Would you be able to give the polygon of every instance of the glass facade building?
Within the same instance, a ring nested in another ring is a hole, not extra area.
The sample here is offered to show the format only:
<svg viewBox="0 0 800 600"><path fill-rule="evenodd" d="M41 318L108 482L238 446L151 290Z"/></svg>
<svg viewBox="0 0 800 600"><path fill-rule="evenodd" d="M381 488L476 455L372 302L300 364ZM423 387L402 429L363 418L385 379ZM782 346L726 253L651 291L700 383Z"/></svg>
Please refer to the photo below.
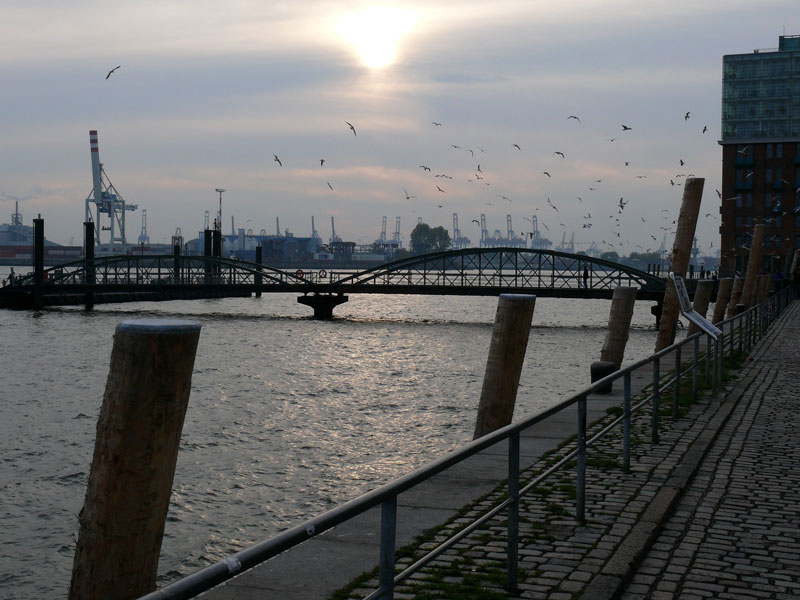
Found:
<svg viewBox="0 0 800 600"><path fill-rule="evenodd" d="M795 251L800 249L800 171L800 42L800 36L780 36L778 48L724 56L722 84L722 140L723 158L721 204L721 271L723 275L744 273L754 224L766 224L765 261L763 267L766 272L786 271Z"/></svg>

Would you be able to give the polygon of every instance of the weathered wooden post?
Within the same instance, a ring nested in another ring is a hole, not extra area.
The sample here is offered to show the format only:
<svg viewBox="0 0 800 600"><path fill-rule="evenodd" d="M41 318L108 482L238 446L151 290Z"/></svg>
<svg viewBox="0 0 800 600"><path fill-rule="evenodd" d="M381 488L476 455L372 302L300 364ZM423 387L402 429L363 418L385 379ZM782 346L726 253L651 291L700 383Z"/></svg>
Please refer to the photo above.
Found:
<svg viewBox="0 0 800 600"><path fill-rule="evenodd" d="M744 277L736 276L734 280L729 303L727 307L726 318L729 319L738 314L737 306L739 305L744 285Z"/></svg>
<svg viewBox="0 0 800 600"><path fill-rule="evenodd" d="M36 310L44 307L44 238L44 221L39 214L37 219L33 219L34 229L34 242L33 246L34 266L34 277L33 306Z"/></svg>
<svg viewBox="0 0 800 600"><path fill-rule="evenodd" d="M475 426L474 440L511 423L520 376L528 341L536 297L532 295L501 294L498 303Z"/></svg>
<svg viewBox="0 0 800 600"><path fill-rule="evenodd" d="M630 326L636 298L637 288L631 287L616 287L613 293L606 336L601 352L600 360L613 363L616 371L620 369L629 335Z"/></svg>
<svg viewBox="0 0 800 600"><path fill-rule="evenodd" d="M637 288L627 287L616 287L613 293L607 330L599 361L593 362L590 366L590 377L592 383L601 379L620 369L624 355L625 349L629 334L630 325L635 303ZM598 388L597 392L603 394L612 392L612 384Z"/></svg>
<svg viewBox="0 0 800 600"><path fill-rule="evenodd" d="M789 273L789 278L791 282L796 284L800 282L800 250L795 250L793 256Z"/></svg>
<svg viewBox="0 0 800 600"><path fill-rule="evenodd" d="M759 304L765 301L769 296L772 285L772 275L768 273L759 276L757 283L757 289L755 293L756 298L753 304Z"/></svg>
<svg viewBox="0 0 800 600"><path fill-rule="evenodd" d="M706 316L714 284L713 280L698 280L694 295L693 306L693 310L704 317ZM694 322L690 322L686 336L690 336L699 331L699 327Z"/></svg>
<svg viewBox="0 0 800 600"><path fill-rule="evenodd" d="M733 285L733 278L727 278L719 279L719 286L712 319L712 323L718 323L724 319L728 302L730 298Z"/></svg>
<svg viewBox="0 0 800 600"><path fill-rule="evenodd" d="M763 245L766 228L764 224L756 224L754 227L744 284L741 297L739 302L749 307L754 304L757 278L763 267Z"/></svg>
<svg viewBox="0 0 800 600"><path fill-rule="evenodd" d="M107 383L97 426L97 436L84 506L79 516L79 535L76 548L69 596L69 600L120 599L136 598L154 590L162 538L172 485L182 427L190 392L192 370L201 326L191 320L126 320L116 327Z"/></svg>
<svg viewBox="0 0 800 600"><path fill-rule="evenodd" d="M704 183L704 178L697 178L691 177L686 179L683 196L670 263L670 271L680 276L684 276L689 263L701 201ZM678 319L679 305L674 286L666 285L664 300L660 325L655 347L656 352L672 344L675 336L675 325Z"/></svg>

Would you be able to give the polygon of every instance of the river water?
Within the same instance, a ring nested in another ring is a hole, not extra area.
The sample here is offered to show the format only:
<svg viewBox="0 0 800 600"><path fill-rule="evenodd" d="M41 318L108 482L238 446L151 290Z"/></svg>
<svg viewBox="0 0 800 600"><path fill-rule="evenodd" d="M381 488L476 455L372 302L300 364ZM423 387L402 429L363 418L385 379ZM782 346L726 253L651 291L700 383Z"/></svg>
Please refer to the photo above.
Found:
<svg viewBox="0 0 800 600"><path fill-rule="evenodd" d="M335 321L315 322L293 294L265 294L261 299L250 298L101 305L89 313L77 307L36 312L0 311L0 579L0 598L64 597L68 588L77 526L93 452L96 422L106 382L114 329L119 322L133 318L188 318L201 322L202 328L161 556L159 584L165 583L372 489L471 439L496 306L497 298L387 295L351 295L349 302L335 309ZM589 384L589 364L600 356L610 301L538 299L514 417L519 419ZM625 362L651 354L655 338L649 301L637 305Z"/></svg>

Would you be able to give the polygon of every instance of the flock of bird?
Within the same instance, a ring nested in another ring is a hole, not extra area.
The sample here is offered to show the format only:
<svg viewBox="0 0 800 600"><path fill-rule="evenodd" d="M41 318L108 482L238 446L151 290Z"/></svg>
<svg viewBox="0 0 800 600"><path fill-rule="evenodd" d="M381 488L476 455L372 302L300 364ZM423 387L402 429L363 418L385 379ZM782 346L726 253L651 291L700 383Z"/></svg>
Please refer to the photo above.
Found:
<svg viewBox="0 0 800 600"><path fill-rule="evenodd" d="M489 161L488 152L481 146L470 147L450 143L449 147L453 151L468 155L473 164L469 169L461 168L458 176L463 177L469 171L466 181L471 184L493 185L490 176L476 159L476 150L479 157L484 154L483 165ZM610 235L617 240L602 240L602 244L613 250L621 251L623 246L631 244L623 234L622 216L630 201L621 196L613 205L606 205L606 210L611 209L606 219L612 219ZM564 215L559 207L564 208L564 200L554 201L547 195L545 202L537 206L537 202L525 201L521 209L529 213L543 210L537 221L546 231L550 231L545 214L548 210L553 210L552 217ZM455 178L444 172L436 172L429 164L421 164L417 167L440 181L433 183L431 189L438 198L434 203L438 208L444 208L448 192L446 182ZM664 234L673 233L676 220L668 208L661 211L663 223L656 225ZM587 192L591 194L599 191L604 178L590 181L583 196L574 196L578 203L583 204ZM581 218L580 229L590 229L599 223L588 210ZM618 136L605 139L611 144L634 130L632 125L621 123ZM681 178L692 177L692 173L677 173L668 179L668 184L673 187L681 186ZM550 155L563 164L570 162L567 153L560 148ZM508 148L517 153L526 153L521 143L509 141ZM512 204L512 198L505 193L496 192L492 197ZM348 120L343 123L354 137L359 137L355 125ZM408 202L419 197L403 187L403 198ZM582 121L579 115L571 114L565 118L581 127ZM541 170L541 175L553 181L552 166ZM284 163L278 153L273 153L273 162L283 169ZM122 65L118 65L107 72L105 79L109 79ZM442 121L431 121L432 127L446 129ZM326 177L325 182L329 191L335 192L334 185ZM636 173L632 177L637 180L648 179L647 175ZM683 113L683 121L688 123L691 118L691 111ZM634 246L644 252L652 252L652 247L645 248L638 244ZM679 157L676 162L681 167L687 166L684 158ZM623 169L630 167L632 160L622 160ZM658 239L653 228L650 237L657 245ZM327 158L319 158L319 167L324 168ZM569 226L561 219L558 224L566 231ZM706 219L717 219L713 213L705 213ZM701 134L707 133L709 126L703 125ZM602 209L595 201L595 213ZM647 223L646 217L639 215L642 223ZM534 237L534 231L527 231L527 236ZM493 201L486 201L486 206L494 206ZM525 217L532 225L534 221ZM638 199L636 204L641 204L642 200ZM476 223L481 224L477 219L472 219ZM708 247L713 249L713 241ZM644 206L638 210L643 213Z"/></svg>

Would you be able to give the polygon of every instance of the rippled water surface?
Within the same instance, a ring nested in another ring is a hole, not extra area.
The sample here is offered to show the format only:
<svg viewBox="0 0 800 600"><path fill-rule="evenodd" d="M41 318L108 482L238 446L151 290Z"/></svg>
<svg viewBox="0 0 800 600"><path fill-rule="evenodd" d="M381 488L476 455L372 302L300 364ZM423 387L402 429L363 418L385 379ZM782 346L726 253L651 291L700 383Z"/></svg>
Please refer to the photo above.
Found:
<svg viewBox="0 0 800 600"><path fill-rule="evenodd" d="M289 294L255 298L99 306L89 313L79 308L33 312L0 311L0 364L2 368L0 414L0 598L64 597L68 586L79 510L82 506L94 442L95 427L105 385L115 326L124 319L161 317L197 319L202 327L160 565L162 583L275 533L402 474L471 439L497 298L356 295L336 310L337 320L322 323L309 318L310 311ZM588 384L590 363L600 355L610 303L606 301L538 299L514 417L525 416ZM627 356L630 361L651 353L654 341L653 319L647 302L637 304Z"/></svg>

